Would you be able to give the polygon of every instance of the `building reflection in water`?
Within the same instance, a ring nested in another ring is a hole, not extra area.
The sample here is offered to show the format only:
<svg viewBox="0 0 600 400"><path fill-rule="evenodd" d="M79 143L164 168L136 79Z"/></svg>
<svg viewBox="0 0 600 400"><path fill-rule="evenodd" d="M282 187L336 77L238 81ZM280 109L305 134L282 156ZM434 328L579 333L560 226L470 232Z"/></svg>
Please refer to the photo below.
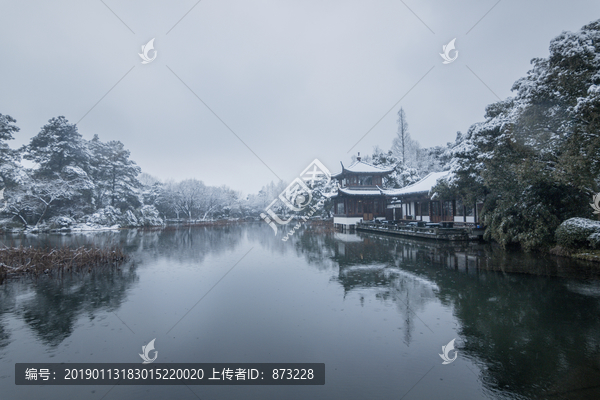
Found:
<svg viewBox="0 0 600 400"><path fill-rule="evenodd" d="M480 373L485 389L491 396L513 394L508 397L597 398L600 394L600 271L594 264L540 254L505 250L488 244L435 242L369 234L350 234L334 233L333 257L339 267L337 279L347 293L355 290L366 294L370 289L378 299L395 302L404 324L404 341L409 345L415 329L415 314L423 316L423 310L429 302L438 302L452 309L459 324L461 354L480 366Z"/></svg>
<svg viewBox="0 0 600 400"><path fill-rule="evenodd" d="M395 307L402 322L402 339L410 347L423 322L433 328L437 316L423 311L434 303L451 310L458 328L461 357L467 357L479 366L479 374L485 390L492 396L539 398L600 398L600 269L597 265L534 253L508 251L488 244L435 242L369 234L342 234L333 232L326 224L304 227L284 243L266 224L242 224L230 226L152 231L125 230L106 234L12 238L6 245L97 245L118 243L132 255L132 262L120 270L98 272L61 280L43 279L0 284L0 350L16 339L8 327L11 318L21 318L44 344L55 347L72 333L78 318L84 315L94 319L99 313L117 310L127 299L128 290L138 281L138 270L149 259L165 258L174 262L197 264L210 255L234 250L245 242L260 247L284 260L301 257L312 267L331 274L331 279L343 288L343 297L354 293L364 300L369 296Z"/></svg>

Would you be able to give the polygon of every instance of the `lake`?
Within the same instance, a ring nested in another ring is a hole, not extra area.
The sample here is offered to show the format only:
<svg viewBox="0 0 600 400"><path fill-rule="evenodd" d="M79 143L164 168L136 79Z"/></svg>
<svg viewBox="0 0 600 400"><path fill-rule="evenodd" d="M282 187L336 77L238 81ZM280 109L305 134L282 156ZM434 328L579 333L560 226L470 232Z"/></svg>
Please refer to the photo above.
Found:
<svg viewBox="0 0 600 400"><path fill-rule="evenodd" d="M97 269L90 273L5 281L0 287L0 399L11 399L379 399L600 399L600 265L540 254L505 250L489 244L469 243L450 244L377 235L334 232L326 225L305 226L284 243L265 223L242 223L222 226L0 237L4 245L69 246L119 244L132 258L119 269ZM159 363L326 363L326 385L313 386L15 386L14 379L15 362L57 362L140 363L141 348L154 338ZM457 360L444 365L439 353L454 338Z"/></svg>

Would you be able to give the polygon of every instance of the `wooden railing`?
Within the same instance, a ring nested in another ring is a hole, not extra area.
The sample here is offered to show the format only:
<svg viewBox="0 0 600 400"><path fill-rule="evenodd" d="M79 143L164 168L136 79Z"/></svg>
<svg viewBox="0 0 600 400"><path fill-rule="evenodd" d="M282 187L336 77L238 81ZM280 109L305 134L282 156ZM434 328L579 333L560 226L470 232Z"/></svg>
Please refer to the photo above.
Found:
<svg viewBox="0 0 600 400"><path fill-rule="evenodd" d="M465 226L456 226L452 228L446 228L439 226L427 226L421 227L413 225L403 224L399 224L377 223L369 221L362 221L357 223L357 226L369 228L374 230L398 232L409 232L429 234L435 235L442 234L458 234L467 232L471 230L471 227Z"/></svg>
<svg viewBox="0 0 600 400"><path fill-rule="evenodd" d="M363 221L358 223L358 225L376 230L387 231L395 231L402 232L400 231L414 232L434 234L438 234L440 227L425 227L411 226L404 224L397 225L393 224L368 222Z"/></svg>
<svg viewBox="0 0 600 400"><path fill-rule="evenodd" d="M356 224L356 229L374 232L391 233L401 235L425 238L429 238L447 240L475 240L481 237L483 230L472 227L463 226L459 227L445 228L433 223L429 226L419 226L404 224L393 224L369 222L362 221Z"/></svg>

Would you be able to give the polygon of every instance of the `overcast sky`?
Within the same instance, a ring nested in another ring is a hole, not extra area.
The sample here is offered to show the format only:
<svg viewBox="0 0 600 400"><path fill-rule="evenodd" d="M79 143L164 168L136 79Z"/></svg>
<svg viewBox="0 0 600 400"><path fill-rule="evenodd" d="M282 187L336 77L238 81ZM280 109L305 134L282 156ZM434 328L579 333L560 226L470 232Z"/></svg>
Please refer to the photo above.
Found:
<svg viewBox="0 0 600 400"><path fill-rule="evenodd" d="M396 132L396 113L401 106L405 109L412 137L426 147L453 141L457 131L466 131L471 124L483 119L485 105L510 95L513 82L527 73L533 57L547 57L549 41L565 30L573 31L600 17L600 1L496 0L459 1L373 0L238 1L234 0L130 1L110 0L34 1L0 0L0 113L13 116L21 130L12 146L26 144L50 118L61 115L78 125L80 133L89 140L97 133L103 141L121 140L144 171L161 179L198 178L211 185L226 185L250 194L271 181L293 179L316 157L335 173L341 161L348 165L352 153L370 154L375 144L388 150ZM156 60L144 65L138 54L144 44L155 37ZM439 52L454 37L458 58L445 66Z"/></svg>

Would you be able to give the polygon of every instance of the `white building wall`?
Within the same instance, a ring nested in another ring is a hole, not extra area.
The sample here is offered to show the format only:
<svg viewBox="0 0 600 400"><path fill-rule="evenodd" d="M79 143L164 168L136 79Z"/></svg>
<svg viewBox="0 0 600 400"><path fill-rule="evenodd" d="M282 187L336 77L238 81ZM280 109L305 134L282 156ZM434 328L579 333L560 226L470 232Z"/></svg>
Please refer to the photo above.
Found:
<svg viewBox="0 0 600 400"><path fill-rule="evenodd" d="M411 215L414 217L415 206L415 202L411 202L403 204L403 219L406 219L406 216Z"/></svg>
<svg viewBox="0 0 600 400"><path fill-rule="evenodd" d="M337 224L344 225L347 227L351 225L357 225L355 224L363 219L360 217L335 217L334 215L334 221L333 219L334 226Z"/></svg>

